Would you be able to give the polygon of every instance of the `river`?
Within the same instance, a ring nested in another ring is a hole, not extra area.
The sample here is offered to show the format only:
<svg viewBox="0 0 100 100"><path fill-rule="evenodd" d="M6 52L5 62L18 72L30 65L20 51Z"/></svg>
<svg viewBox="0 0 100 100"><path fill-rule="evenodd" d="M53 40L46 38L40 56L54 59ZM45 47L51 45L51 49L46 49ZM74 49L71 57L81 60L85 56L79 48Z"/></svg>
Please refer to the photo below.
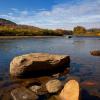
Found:
<svg viewBox="0 0 100 100"><path fill-rule="evenodd" d="M16 56L28 53L32 53L40 52L58 54L65 54L69 55L71 59L70 70L69 75L74 76L75 76L79 77L81 82L88 82L83 85L83 88L88 89L90 92L95 93L95 94L100 96L100 57L98 57L90 55L90 51L95 50L100 50L100 38L98 37L74 37L69 39L65 37L29 37L31 38L26 38L8 39L0 39L0 76L1 88L2 86L2 82L4 81L8 81L10 80L9 73L9 68L11 60ZM85 88L84 86L86 85L93 85L91 88L87 86ZM9 84L8 82L5 83ZM1 91L2 93L2 90Z"/></svg>
<svg viewBox="0 0 100 100"><path fill-rule="evenodd" d="M97 57L91 56L89 52L92 50L100 50L100 38L94 37L76 37L69 39L68 39L65 37L34 37L34 38L16 39L4 39L0 40L0 79L4 80L9 78L9 66L10 62L13 58L13 57L24 54L33 52L43 52L57 54L65 54L70 55L71 59L71 67L70 74L78 76L83 80L93 80L100 81L100 57Z"/></svg>

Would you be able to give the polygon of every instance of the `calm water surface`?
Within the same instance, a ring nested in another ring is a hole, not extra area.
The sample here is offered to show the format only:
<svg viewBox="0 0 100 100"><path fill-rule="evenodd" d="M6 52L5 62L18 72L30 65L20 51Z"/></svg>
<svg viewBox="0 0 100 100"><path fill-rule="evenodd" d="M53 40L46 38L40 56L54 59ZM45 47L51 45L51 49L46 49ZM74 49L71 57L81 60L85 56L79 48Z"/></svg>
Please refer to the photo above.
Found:
<svg viewBox="0 0 100 100"><path fill-rule="evenodd" d="M84 38L84 37L68 39L65 37L44 37L42 38L35 38L17 39L12 39L0 40L0 80L4 80L9 78L9 66L10 62L13 58L13 57L24 54L32 52L42 52L51 53L62 54L66 54L70 55L71 59L71 69L70 74L73 75L79 76L81 79L82 80L92 80L100 82L100 57L97 57L91 56L89 52L92 50L100 49L100 38L95 37L93 38Z"/></svg>

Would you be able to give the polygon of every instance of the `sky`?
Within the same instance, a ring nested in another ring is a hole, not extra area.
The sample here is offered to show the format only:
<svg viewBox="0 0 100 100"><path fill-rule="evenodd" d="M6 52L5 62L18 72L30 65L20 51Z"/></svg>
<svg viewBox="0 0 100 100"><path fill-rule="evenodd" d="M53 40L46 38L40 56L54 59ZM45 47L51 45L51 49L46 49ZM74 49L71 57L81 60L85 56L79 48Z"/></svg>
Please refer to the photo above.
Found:
<svg viewBox="0 0 100 100"><path fill-rule="evenodd" d="M22 24L36 26L41 28L56 29L60 29L58 28L65 29L72 29L76 26L83 26L87 28L100 28L100 0L0 0L0 18L5 18L15 22L18 24Z"/></svg>

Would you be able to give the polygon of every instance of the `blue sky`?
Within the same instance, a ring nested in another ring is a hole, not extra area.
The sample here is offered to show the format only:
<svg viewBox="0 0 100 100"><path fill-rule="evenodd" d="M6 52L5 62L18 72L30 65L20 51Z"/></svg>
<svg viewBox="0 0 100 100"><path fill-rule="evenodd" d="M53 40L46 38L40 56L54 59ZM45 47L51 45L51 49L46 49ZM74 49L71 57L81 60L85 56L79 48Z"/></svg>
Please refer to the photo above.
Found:
<svg viewBox="0 0 100 100"><path fill-rule="evenodd" d="M36 26L43 28L55 29L59 28L66 29L74 29L72 28L78 25L84 26L88 28L90 28L95 27L100 28L100 0L0 0L0 16L1 18L5 18L13 21L19 24L24 24Z"/></svg>

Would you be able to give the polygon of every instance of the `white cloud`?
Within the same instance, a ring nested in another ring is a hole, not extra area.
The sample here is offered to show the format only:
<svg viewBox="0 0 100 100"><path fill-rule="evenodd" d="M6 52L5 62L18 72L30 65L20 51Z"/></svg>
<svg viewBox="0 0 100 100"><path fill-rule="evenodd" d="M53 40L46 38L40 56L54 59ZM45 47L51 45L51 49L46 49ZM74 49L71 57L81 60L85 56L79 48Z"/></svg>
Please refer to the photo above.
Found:
<svg viewBox="0 0 100 100"><path fill-rule="evenodd" d="M24 11L26 10L20 12L23 16L28 15L28 11Z"/></svg>
<svg viewBox="0 0 100 100"><path fill-rule="evenodd" d="M20 11L16 8L11 8L11 9L13 12L18 13Z"/></svg>
<svg viewBox="0 0 100 100"><path fill-rule="evenodd" d="M53 6L51 10L47 10L43 8L44 9L40 9L36 11L29 11L25 10L21 11L17 9L13 8L12 7L12 12L8 13L9 14L0 15L0 17L2 17L7 18L16 22L20 24L25 24L37 26L44 28L54 28L52 29L58 28L62 28L71 29L75 26L78 25L82 25L88 28L93 27L100 27L100 0L84 0L84 3L83 1L79 1L81 2L77 4L72 4L68 5L68 3L61 4L55 5Z"/></svg>

